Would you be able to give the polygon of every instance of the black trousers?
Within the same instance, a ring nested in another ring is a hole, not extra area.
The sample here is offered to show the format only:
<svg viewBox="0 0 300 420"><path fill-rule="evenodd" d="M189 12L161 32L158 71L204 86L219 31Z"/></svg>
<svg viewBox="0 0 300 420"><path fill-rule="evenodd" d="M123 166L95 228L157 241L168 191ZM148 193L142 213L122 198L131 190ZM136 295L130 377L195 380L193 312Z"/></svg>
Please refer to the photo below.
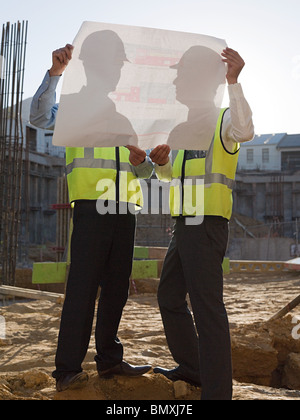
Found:
<svg viewBox="0 0 300 420"><path fill-rule="evenodd" d="M79 201L75 203L74 216L74 226L71 244L71 264L61 322L56 359L56 369L52 377L59 378L63 373L72 372L82 372L81 366L87 352L91 335L98 287L101 286L101 293L98 306L96 329L95 333L97 354L95 358L98 370L106 370L120 363L123 358L123 346L117 337L117 333L123 310L128 298L129 283L132 267L136 218L130 213L123 215L115 214L99 215L96 209L96 201Z"/></svg>
<svg viewBox="0 0 300 420"><path fill-rule="evenodd" d="M223 300L223 275L222 264L228 241L228 221L220 217L205 217L202 225L192 226L187 226L184 218L177 218L174 234L165 261L158 293L158 300L169 347L174 359L178 365L178 371L187 376L202 383L202 400L232 400L232 373L230 336L228 319ZM193 314L189 310L186 298L188 293L190 298Z"/></svg>

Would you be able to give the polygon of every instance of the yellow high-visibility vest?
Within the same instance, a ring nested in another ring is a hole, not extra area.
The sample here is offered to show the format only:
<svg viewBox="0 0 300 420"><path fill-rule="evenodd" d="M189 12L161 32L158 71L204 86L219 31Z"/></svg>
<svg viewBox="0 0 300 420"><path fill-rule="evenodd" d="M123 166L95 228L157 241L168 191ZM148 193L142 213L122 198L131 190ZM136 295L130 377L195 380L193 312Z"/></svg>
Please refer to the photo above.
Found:
<svg viewBox="0 0 300 420"><path fill-rule="evenodd" d="M143 207L143 199L141 186L139 181L135 174L129 160L130 151L124 147L112 147L110 148L66 148L66 157L67 177L69 193L69 200L71 203L77 200L107 200L133 204L139 207Z"/></svg>
<svg viewBox="0 0 300 420"><path fill-rule="evenodd" d="M172 178L173 178L170 190L170 209L173 217L184 216L221 216L229 220L232 214L232 207L233 203L232 192L234 185L240 148L239 143L233 152L227 151L222 140L222 125L225 113L228 108L222 110L219 116L215 133L209 149L202 158L201 153L194 153L196 158L193 158L193 153L183 150L179 151L173 166Z"/></svg>

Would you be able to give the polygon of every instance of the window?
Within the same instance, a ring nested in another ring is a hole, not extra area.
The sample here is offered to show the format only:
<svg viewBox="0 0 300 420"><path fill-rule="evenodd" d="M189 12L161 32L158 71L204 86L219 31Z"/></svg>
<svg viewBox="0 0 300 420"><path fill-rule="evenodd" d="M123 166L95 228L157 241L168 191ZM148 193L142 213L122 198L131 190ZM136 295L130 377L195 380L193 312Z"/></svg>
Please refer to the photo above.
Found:
<svg viewBox="0 0 300 420"><path fill-rule="evenodd" d="M282 170L297 171L299 171L300 169L300 151L295 151L282 152L281 156L282 162Z"/></svg>
<svg viewBox="0 0 300 420"><path fill-rule="evenodd" d="M28 149L30 152L34 152L37 151L37 130L31 127L27 126L26 127L26 140L28 145Z"/></svg>
<svg viewBox="0 0 300 420"><path fill-rule="evenodd" d="M247 149L247 163L253 163L254 161L254 150L252 149Z"/></svg>
<svg viewBox="0 0 300 420"><path fill-rule="evenodd" d="M270 156L269 149L262 149L262 162L265 163L269 163L270 160Z"/></svg>

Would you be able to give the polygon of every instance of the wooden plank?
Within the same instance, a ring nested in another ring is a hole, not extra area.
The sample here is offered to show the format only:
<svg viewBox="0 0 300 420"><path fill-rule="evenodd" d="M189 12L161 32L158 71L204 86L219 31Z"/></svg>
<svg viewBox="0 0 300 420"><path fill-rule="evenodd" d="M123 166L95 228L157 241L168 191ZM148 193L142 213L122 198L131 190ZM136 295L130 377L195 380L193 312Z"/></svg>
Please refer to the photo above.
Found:
<svg viewBox="0 0 300 420"><path fill-rule="evenodd" d="M294 271L300 271L300 258L298 258L288 261L284 264L287 269Z"/></svg>
<svg viewBox="0 0 300 420"><path fill-rule="evenodd" d="M53 263L55 262L46 262L42 263L34 263L33 265L32 284L60 284L66 282L67 270L67 263L65 262Z"/></svg>
<svg viewBox="0 0 300 420"><path fill-rule="evenodd" d="M240 260L232 260L231 263L231 271L234 272L254 272L258 273L263 272L279 272L284 271L286 270L285 263L281 261L260 261L244 260L238 261Z"/></svg>
<svg viewBox="0 0 300 420"><path fill-rule="evenodd" d="M1 285L0 288L0 293L1 295L10 296L20 297L29 299L40 300L47 300L58 303L62 303L64 299L64 295L62 294L53 293L44 291L40 291L34 290L15 287L11 286Z"/></svg>
<svg viewBox="0 0 300 420"><path fill-rule="evenodd" d="M156 260L134 260L133 263L131 278L135 280L136 279L158 278L159 277L158 268L158 261Z"/></svg>
<svg viewBox="0 0 300 420"><path fill-rule="evenodd" d="M299 305L300 305L300 295L290 302L281 310L272 317L269 321L276 320L281 318L290 312Z"/></svg>

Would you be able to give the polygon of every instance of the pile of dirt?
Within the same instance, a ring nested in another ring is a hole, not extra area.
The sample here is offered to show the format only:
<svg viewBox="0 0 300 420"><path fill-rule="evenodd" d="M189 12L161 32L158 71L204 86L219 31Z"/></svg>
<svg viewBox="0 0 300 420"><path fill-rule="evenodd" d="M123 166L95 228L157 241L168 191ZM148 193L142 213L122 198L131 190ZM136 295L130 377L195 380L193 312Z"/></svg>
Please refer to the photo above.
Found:
<svg viewBox="0 0 300 420"><path fill-rule="evenodd" d="M224 290L231 328L234 375L234 400L300 400L300 339L293 332L296 327L295 316L300 315L300 308L296 309L289 315L278 321L268 321L271 316L299 294L300 276L283 273L268 275L243 273L226 276ZM53 369L62 305L47 301L25 301L0 308L0 314L6 325L6 335L0 341L0 400L88 400L200 400L201 390L181 382L174 384L160 375L155 375L152 371L140 378L130 378L116 377L110 380L100 380L95 370L95 341L92 335L89 349L83 367L88 373L90 377L87 387L81 390L56 393L54 379L50 376ZM131 295L125 309L120 327L119 336L124 345L125 352L124 359L133 364L148 364L170 368L174 368L174 362L169 352L155 294L149 293L141 295Z"/></svg>
<svg viewBox="0 0 300 420"><path fill-rule="evenodd" d="M235 328L232 332L232 345L234 376L239 382L246 382L275 387L277 388L284 387L300 390L300 376L296 379L293 369L290 373L291 362L296 370L300 371L300 364L298 359L295 355L300 356L300 339L295 339L292 332L295 326L294 319L291 315L287 315L284 319L247 325ZM292 388L289 384L293 384Z"/></svg>
<svg viewBox="0 0 300 420"><path fill-rule="evenodd" d="M55 392L54 381L45 371L36 369L27 371L21 374L11 374L1 375L0 382L0 400L57 400L61 401L80 400L113 401L196 401L200 399L201 393L201 389L193 387L181 381L172 383L161 375L147 374L140 378L128 378L118 377L108 380L100 380L95 372L90 373L89 381L87 386L81 390L67 391L60 393ZM279 389L234 381L233 392L233 400L300 400L300 392L283 389Z"/></svg>
<svg viewBox="0 0 300 420"><path fill-rule="evenodd" d="M253 237L252 235L258 238L268 237L270 231L270 227L261 222L257 220L241 214L234 213L230 221L230 238L236 238Z"/></svg>

